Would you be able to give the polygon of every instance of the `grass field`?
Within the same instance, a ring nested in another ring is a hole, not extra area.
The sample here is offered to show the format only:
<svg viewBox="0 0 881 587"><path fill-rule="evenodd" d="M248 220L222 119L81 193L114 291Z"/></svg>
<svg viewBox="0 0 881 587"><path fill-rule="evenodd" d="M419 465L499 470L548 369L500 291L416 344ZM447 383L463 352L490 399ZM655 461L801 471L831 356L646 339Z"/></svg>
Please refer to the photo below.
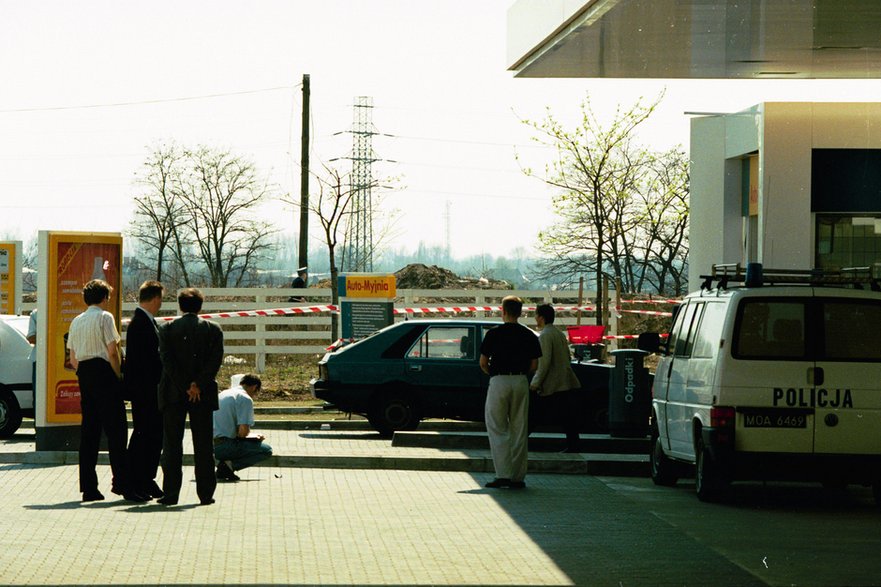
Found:
<svg viewBox="0 0 881 587"><path fill-rule="evenodd" d="M289 402L293 404L312 405L321 405L323 401L314 399L311 395L309 381L318 375L317 363L321 356L311 355L268 355L266 359L266 368L264 373L257 374L262 382L262 390L254 395L254 399L259 402ZM239 364L224 364L217 378L222 389L229 384L231 375L252 372L256 374L252 356L244 357L247 362Z"/></svg>

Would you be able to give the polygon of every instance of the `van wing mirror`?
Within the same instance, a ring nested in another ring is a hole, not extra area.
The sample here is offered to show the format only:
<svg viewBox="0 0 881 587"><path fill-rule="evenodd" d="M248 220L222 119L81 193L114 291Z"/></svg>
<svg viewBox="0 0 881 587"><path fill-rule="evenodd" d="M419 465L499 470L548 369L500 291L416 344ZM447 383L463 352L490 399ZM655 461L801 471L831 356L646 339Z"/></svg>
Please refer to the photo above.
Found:
<svg viewBox="0 0 881 587"><path fill-rule="evenodd" d="M659 353L661 345L660 342L660 337L659 333L649 332L639 334L637 342L638 349L653 353Z"/></svg>

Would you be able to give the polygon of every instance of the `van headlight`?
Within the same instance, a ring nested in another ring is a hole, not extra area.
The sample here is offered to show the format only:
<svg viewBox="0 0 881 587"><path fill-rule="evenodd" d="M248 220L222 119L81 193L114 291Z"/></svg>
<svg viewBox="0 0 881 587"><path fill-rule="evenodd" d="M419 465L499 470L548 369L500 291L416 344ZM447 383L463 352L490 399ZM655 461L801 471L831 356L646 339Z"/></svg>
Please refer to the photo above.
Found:
<svg viewBox="0 0 881 587"><path fill-rule="evenodd" d="M318 363L319 373L319 379L326 381L328 380L328 369L326 363Z"/></svg>

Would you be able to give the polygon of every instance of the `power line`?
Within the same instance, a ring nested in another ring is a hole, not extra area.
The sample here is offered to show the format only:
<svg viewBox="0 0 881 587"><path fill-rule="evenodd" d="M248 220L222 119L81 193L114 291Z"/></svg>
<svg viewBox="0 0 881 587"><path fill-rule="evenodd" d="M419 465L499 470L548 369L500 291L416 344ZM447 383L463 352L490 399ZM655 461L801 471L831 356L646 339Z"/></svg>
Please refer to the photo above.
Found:
<svg viewBox="0 0 881 587"><path fill-rule="evenodd" d="M296 89L300 84L293 86L282 86L260 89L202 95L160 99L155 99L113 103L67 106L62 106L31 108L5 109L0 110L0 113L11 113L34 112L76 110L87 109L121 107L141 105L209 99L232 96L262 93L274 91Z"/></svg>

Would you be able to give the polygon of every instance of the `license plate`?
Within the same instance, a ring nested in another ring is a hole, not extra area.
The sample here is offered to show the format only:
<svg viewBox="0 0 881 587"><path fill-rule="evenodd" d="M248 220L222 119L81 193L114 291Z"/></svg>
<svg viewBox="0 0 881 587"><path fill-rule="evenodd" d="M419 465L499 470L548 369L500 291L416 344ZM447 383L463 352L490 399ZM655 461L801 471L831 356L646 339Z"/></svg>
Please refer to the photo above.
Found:
<svg viewBox="0 0 881 587"><path fill-rule="evenodd" d="M789 411L751 411L743 413L743 424L745 428L806 428L808 415L809 414Z"/></svg>

